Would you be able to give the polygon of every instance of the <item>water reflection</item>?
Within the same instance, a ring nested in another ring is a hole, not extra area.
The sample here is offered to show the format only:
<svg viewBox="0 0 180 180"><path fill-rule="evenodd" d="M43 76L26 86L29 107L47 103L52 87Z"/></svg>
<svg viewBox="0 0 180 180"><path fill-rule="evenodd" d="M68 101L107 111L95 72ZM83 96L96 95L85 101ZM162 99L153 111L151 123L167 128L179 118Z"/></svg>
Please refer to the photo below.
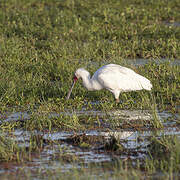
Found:
<svg viewBox="0 0 180 180"><path fill-rule="evenodd" d="M91 137L98 140L93 144L89 144L88 148L83 148L67 141L66 140L74 135L74 132L64 131L47 131L43 132L37 131L28 131L20 129L16 129L10 132L7 131L1 132L1 136L9 137L12 140L16 142L21 147L29 147L29 140L32 135L41 135L45 142L51 142L50 144L46 143L43 146L43 148L39 155L34 157L32 162L25 162L21 167L20 163L13 168L20 169L22 168L34 170L37 166L41 166L43 170L50 169L56 170L60 168L63 173L67 171L75 166L76 168L81 167L81 163L84 164L88 163L111 162L115 157L117 158L124 159L128 158L135 159L144 159L147 155L147 148L150 143L149 138L152 137L159 137L169 135L176 135L180 137L180 130L178 126L171 120L170 122L171 117L178 118L178 115L175 116L165 111L163 112L157 112L158 117L160 118L163 123L165 127L161 129L157 130L149 129L149 128L137 130L131 129L123 129L123 128L116 130L111 128L111 129L102 128L98 129L86 130L79 132L75 133L77 136L82 135L86 137ZM121 110L108 112L94 111L89 111L81 110L83 111L67 112L66 111L65 115L71 116L75 113L78 117L85 114L88 116L100 116L104 121L108 121L109 117L110 117L116 121L120 119L126 122L137 121L141 120L148 121L152 120L152 112L147 110L138 110L134 111L126 110ZM1 124L3 122L24 121L29 119L32 116L26 112L15 112L4 115L0 115ZM105 144L113 138L114 138L127 150L118 154L113 154L108 152L103 148ZM53 113L49 114L49 118L59 117L63 112L60 113ZM11 170L4 169L1 163L1 169L0 174ZM62 160L65 157L70 158L66 161ZM77 160L71 160L71 156L72 158Z"/></svg>

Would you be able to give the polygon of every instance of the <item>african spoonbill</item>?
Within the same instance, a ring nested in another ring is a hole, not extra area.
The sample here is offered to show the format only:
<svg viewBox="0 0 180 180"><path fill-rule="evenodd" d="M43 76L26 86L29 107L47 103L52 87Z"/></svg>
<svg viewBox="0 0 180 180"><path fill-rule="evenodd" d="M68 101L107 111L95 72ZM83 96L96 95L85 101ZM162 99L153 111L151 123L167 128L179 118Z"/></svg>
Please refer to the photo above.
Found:
<svg viewBox="0 0 180 180"><path fill-rule="evenodd" d="M76 70L73 80L73 83L71 88L66 98L68 100L70 96L73 88L76 82L79 78L82 78L83 84L86 89L90 91L105 89L106 89L113 93L117 102L119 102L119 96L121 92L135 91L144 89L150 91L152 87L152 85L150 81L146 78L138 74L131 69L119 65L113 64L109 64L103 66L96 71L92 77L90 77L90 73L86 70L84 68L80 68Z"/></svg>

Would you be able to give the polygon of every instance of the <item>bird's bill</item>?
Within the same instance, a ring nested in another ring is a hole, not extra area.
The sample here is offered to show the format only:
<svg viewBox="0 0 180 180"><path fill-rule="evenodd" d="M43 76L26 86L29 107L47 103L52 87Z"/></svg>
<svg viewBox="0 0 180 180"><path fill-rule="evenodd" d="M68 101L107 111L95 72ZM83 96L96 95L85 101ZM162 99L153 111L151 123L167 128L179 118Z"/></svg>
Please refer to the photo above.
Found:
<svg viewBox="0 0 180 180"><path fill-rule="evenodd" d="M72 92L74 86L77 80L77 79L76 75L73 79L73 84L72 82L71 89L69 91L67 96L66 99L67 101L69 99Z"/></svg>

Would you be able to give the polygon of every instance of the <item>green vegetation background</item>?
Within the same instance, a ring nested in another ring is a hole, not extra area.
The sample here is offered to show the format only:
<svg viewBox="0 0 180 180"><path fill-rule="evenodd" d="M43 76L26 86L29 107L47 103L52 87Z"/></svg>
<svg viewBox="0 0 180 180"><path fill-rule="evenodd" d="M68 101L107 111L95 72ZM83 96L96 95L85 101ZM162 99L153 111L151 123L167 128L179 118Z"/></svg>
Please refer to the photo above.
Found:
<svg viewBox="0 0 180 180"><path fill-rule="evenodd" d="M128 109L132 108L137 109L153 109L153 119L150 125L155 128L160 127L161 123L157 115L157 110L169 110L176 113L178 111L180 95L179 89L180 79L179 69L180 53L180 0L0 0L0 113L2 120L7 118L6 112L10 110L10 106L15 112L19 112L16 108L23 107L28 113L30 117L27 121L2 122L1 127L1 131L12 131L16 128L20 128L31 131L30 144L29 148L21 148L14 142L1 135L0 142L0 161L14 161L21 162L34 159L30 155L37 151L41 151L44 142L42 137L33 135L33 130L50 131L54 128L73 130L86 130L93 127L97 129L97 121L100 126L100 117L93 117L85 115L79 116L75 114L72 116L67 116L60 113L58 117L50 118L49 114L53 111L60 112L70 109L82 110L82 107L93 108L97 110L105 111L116 108ZM114 101L114 97L108 91L88 92L83 88L81 82L76 84L70 100L66 101L65 98L72 81L74 71L81 66L86 68L92 73L101 66L108 63L115 63L128 66L137 72L151 80L153 87L152 93L144 91L137 92L123 93L120 96L121 103L117 104ZM180 158L179 139L174 139L165 137L152 139L149 148L149 159L136 166L136 173L134 167L131 170L126 163L128 159L123 159L124 166L110 165L115 173L108 173L104 175L107 179L113 175L114 179L124 175L126 179L134 177L143 179L142 173L153 174L154 172L167 174L167 179L173 179L173 172L177 173L177 180L179 177L179 167ZM45 176L52 178L54 175L54 170L41 173L41 169L37 168L40 177ZM145 59L147 64L139 66L134 65L133 59ZM149 127L149 122L138 121L139 126L134 127ZM74 174L78 177L81 173L78 169ZM83 178L87 176L87 171L84 171ZM132 63L126 63L127 60L132 60ZM25 168L24 175L28 175ZM175 123L178 127L179 120ZM61 151L58 156L63 156ZM102 166L102 172L106 172ZM100 173L97 170L98 178ZM132 128L134 124L130 124Z"/></svg>
<svg viewBox="0 0 180 180"><path fill-rule="evenodd" d="M79 67L84 66L92 73L103 64L112 63L122 64L122 60L140 58L147 59L148 65L135 68L133 64L128 66L152 81L154 87L153 92L156 98L158 104L170 105L173 109L178 103L179 93L177 87L180 78L178 73L179 67L164 63L157 64L151 63L150 59L168 59L171 61L174 59L180 59L180 26L172 23L180 23L180 1L178 0L109 0L95 0L93 1L73 0L3 0L0 3L0 102L1 106L12 105L22 105L52 100L56 101L58 98L60 102L65 103L64 99L71 83L74 71ZM86 91L79 83L73 92L72 99L75 98L77 102L81 102L82 98L86 100L108 100L113 103L113 96L108 92L104 91L91 93ZM147 102L145 106L148 104L147 98L143 101L143 93L128 93L122 96L122 102L132 101L135 97L140 103L137 107L142 106L141 102ZM71 104L75 103L70 100Z"/></svg>

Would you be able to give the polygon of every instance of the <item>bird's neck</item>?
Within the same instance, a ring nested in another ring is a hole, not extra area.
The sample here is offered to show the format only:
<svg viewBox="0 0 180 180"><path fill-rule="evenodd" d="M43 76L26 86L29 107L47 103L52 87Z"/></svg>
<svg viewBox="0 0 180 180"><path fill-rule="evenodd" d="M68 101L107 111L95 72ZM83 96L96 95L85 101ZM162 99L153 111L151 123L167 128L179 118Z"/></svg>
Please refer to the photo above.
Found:
<svg viewBox="0 0 180 180"><path fill-rule="evenodd" d="M87 75L82 77L84 87L88 90L93 90L93 86L92 81L90 75L90 74Z"/></svg>

